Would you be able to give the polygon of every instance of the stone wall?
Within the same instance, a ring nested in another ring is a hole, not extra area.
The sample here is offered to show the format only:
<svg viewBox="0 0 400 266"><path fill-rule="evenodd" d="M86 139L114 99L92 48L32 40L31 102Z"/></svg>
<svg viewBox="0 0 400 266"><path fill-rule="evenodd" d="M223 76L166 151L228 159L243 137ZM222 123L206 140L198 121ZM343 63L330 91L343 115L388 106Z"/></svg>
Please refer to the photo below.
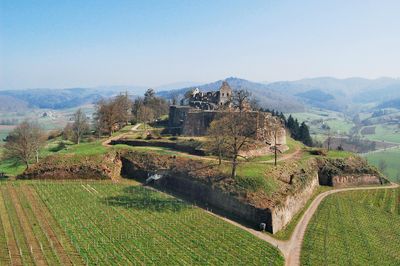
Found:
<svg viewBox="0 0 400 266"><path fill-rule="evenodd" d="M73 154L61 155L54 155L50 156L26 170L22 174L16 177L19 179L42 179L63 180L88 179L92 180L105 179L110 179L119 178L121 171L122 163L118 154L110 153L109 154L101 155L100 158L83 157L78 160Z"/></svg>
<svg viewBox="0 0 400 266"><path fill-rule="evenodd" d="M265 223L267 225L266 230L273 233L271 211L268 209L261 209L242 202L233 196L216 188L206 185L186 177L174 174L168 174L156 181L155 186L172 191L184 197L213 209L220 211L232 217L237 218L257 228L261 223Z"/></svg>
<svg viewBox="0 0 400 266"><path fill-rule="evenodd" d="M364 169L364 171L372 171L370 174L364 174L360 175L352 174L346 174L331 176L328 175L329 171L321 171L321 168L329 162L326 160L316 160L310 164L307 171L302 169L293 174L300 175L297 182L291 185L288 190L284 190L277 197L281 196L281 200L273 205L256 205L261 207L257 207L251 204L245 197L241 197L239 192L228 193L224 186L216 187L210 178L218 176L218 173L211 173L204 177L199 178L199 173L194 170L199 169L208 168L201 165L194 167L190 167L191 162L201 163L198 161L187 159L178 167L174 167L175 163L181 162L173 159L159 157L152 159L146 157L151 155L146 155L141 161L159 161L151 167L145 168L146 164L139 163L137 157L122 158L123 165L122 172L124 176L138 178L142 181L155 173L160 174L164 177L155 181L153 185L164 190L172 192L192 201L199 203L203 206L218 212L222 211L225 215L258 228L261 223L265 223L267 232L275 233L281 230L291 222L294 216L302 210L309 200L320 183L325 183L325 185L342 186L374 185L381 184L382 180L380 177L373 174L373 170ZM330 164L342 165L343 160L331 160ZM346 169L349 171L353 169Z"/></svg>
<svg viewBox="0 0 400 266"><path fill-rule="evenodd" d="M310 183L302 190L298 193L293 195L289 195L281 206L276 208L272 210L272 229L273 229L272 233L275 233L279 231L289 224L295 215L305 206L307 202L312 196L315 190L319 185L318 178L318 174L316 170Z"/></svg>
<svg viewBox="0 0 400 266"><path fill-rule="evenodd" d="M381 179L378 177L374 175L346 175L342 176L334 176L332 179L332 185L335 187L346 187L352 186L373 185L381 185Z"/></svg>
<svg viewBox="0 0 400 266"><path fill-rule="evenodd" d="M180 134L182 129L183 123L186 119L187 114L191 109L191 107L187 106L179 106L171 105L169 109L169 116L168 127L171 132Z"/></svg>
<svg viewBox="0 0 400 266"><path fill-rule="evenodd" d="M219 112L213 111L203 111L199 112L188 112L186 119L183 124L182 130L182 134L184 135L191 136L199 136L206 135L209 127L211 123L215 118L218 113Z"/></svg>
<svg viewBox="0 0 400 266"><path fill-rule="evenodd" d="M367 185L379 185L384 184L390 182L374 167L369 165L367 161L363 159L356 156L353 156L345 159L319 158L317 161L319 169L319 181L320 185L324 185L338 187L358 186Z"/></svg>
<svg viewBox="0 0 400 266"><path fill-rule="evenodd" d="M211 110L201 110L193 108L189 106L174 106L170 106L169 115L169 132L175 134L181 134L189 136L201 136L206 135L211 122L215 119L217 115L223 115L225 111ZM255 130L256 134L254 138L265 141L269 143L269 145L275 145L275 131L277 134L277 144L282 145L286 145L286 130L280 121L269 113L253 111L255 112L247 112L245 113L256 118L256 123L248 126L256 127ZM277 131L273 129L277 127Z"/></svg>

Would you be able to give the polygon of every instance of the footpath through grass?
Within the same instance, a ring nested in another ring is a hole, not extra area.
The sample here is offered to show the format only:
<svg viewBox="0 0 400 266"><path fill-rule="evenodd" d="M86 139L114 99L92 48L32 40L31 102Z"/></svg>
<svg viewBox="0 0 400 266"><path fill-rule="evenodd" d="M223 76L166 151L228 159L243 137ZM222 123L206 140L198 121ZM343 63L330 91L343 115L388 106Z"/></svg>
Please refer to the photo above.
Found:
<svg viewBox="0 0 400 266"><path fill-rule="evenodd" d="M301 261L301 265L400 265L400 239L399 235L400 229L400 209L399 205L400 197L400 189L387 189L384 190L352 191L334 194L324 199L308 226L302 248Z"/></svg>

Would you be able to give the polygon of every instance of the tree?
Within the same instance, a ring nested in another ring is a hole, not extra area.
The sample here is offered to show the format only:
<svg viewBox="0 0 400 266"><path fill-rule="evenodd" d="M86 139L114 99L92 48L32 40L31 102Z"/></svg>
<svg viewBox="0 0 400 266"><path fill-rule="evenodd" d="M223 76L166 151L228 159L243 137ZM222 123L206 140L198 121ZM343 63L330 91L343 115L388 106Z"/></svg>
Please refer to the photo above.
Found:
<svg viewBox="0 0 400 266"><path fill-rule="evenodd" d="M94 115L94 118L96 127L96 131L98 131L100 136L103 132L111 136L116 128L118 124L120 121L118 118L118 112L115 110L116 108L115 102L111 100L106 100L102 99L96 103L96 111Z"/></svg>
<svg viewBox="0 0 400 266"><path fill-rule="evenodd" d="M75 112L74 117L74 121L72 125L73 139L75 143L80 144L81 139L89 130L88 118L87 117L84 112L80 109L79 109Z"/></svg>
<svg viewBox="0 0 400 266"><path fill-rule="evenodd" d="M44 132L38 124L36 123L25 120L19 125L11 131L4 146L5 150L6 157L15 159L25 164L26 168L29 168L30 162L34 157L38 163L39 158L39 154L40 148L44 145L46 138Z"/></svg>
<svg viewBox="0 0 400 266"><path fill-rule="evenodd" d="M259 110L261 109L259 100L257 98L253 97L250 99L250 103L249 103L251 110Z"/></svg>
<svg viewBox="0 0 400 266"><path fill-rule="evenodd" d="M152 109L144 105L141 105L138 110L137 115L137 120L138 122L142 122L144 124L144 128L146 131L146 127L147 123L151 122L154 118L154 113Z"/></svg>
<svg viewBox="0 0 400 266"><path fill-rule="evenodd" d="M231 112L226 112L219 118L213 121L216 127L220 130L219 134L224 137L224 148L223 152L228 155L231 159L232 165L231 177L234 178L236 177L239 153L244 148L250 143L255 134L255 129L254 125L256 124L256 118L250 114L252 113L229 111Z"/></svg>
<svg viewBox="0 0 400 266"><path fill-rule="evenodd" d="M331 130L328 131L327 142L327 146L328 152L330 149L332 138L332 134Z"/></svg>
<svg viewBox="0 0 400 266"><path fill-rule="evenodd" d="M67 123L67 124L64 128L62 132L62 138L65 140L71 140L73 137L73 124L71 123Z"/></svg>
<svg viewBox="0 0 400 266"><path fill-rule="evenodd" d="M151 88L150 88L145 92L144 97L144 103L147 104L151 103L156 97L155 96L155 91Z"/></svg>
<svg viewBox="0 0 400 266"><path fill-rule="evenodd" d="M132 102L129 98L128 92L125 92L125 94L121 94L119 95L114 99L115 103L118 107L116 110L118 112L117 116L119 117L121 121L124 121L125 125L127 125L131 119L132 109Z"/></svg>
<svg viewBox="0 0 400 266"><path fill-rule="evenodd" d="M277 166L277 155L279 150L278 147L277 141L279 132L281 128L279 124L278 123L274 123L272 126L272 130L274 141L274 145L272 147L274 151L274 165Z"/></svg>
<svg viewBox="0 0 400 266"><path fill-rule="evenodd" d="M244 89L239 89L241 90L236 90L233 92L232 101L233 107L237 109L241 112L244 111L250 107L250 102L249 104L251 94L248 90Z"/></svg>
<svg viewBox="0 0 400 266"><path fill-rule="evenodd" d="M210 126L207 132L208 136L210 137L211 141L207 143L207 147L210 151L218 154L219 165L223 164L222 163L222 158L226 143L226 138L227 137L222 134L221 133L225 130L221 123L220 124L217 120L213 120L215 121L211 122Z"/></svg>
<svg viewBox="0 0 400 266"><path fill-rule="evenodd" d="M133 118L137 121L143 122L143 114L149 114L151 109L152 115L146 115L145 118L151 118L150 120L144 119L148 122L154 119L160 118L163 115L168 114L169 107L168 103L165 99L161 98L155 96L155 93L153 89L148 89L144 95L144 98L138 98L133 102L132 110ZM146 106L147 110L144 110L142 106ZM140 112L142 114L139 114L139 110Z"/></svg>
<svg viewBox="0 0 400 266"><path fill-rule="evenodd" d="M34 152L35 154L36 163L40 162L39 161L39 155L40 149L44 146L46 142L47 136L41 127L36 123L31 123L32 140Z"/></svg>
<svg viewBox="0 0 400 266"><path fill-rule="evenodd" d="M96 111L94 114L94 123L97 131L101 136L101 133L105 133L111 136L114 132L124 126L129 121L131 112L129 107L130 105L129 100L127 94L125 95L120 95L114 98L106 100L102 99L96 103Z"/></svg>
<svg viewBox="0 0 400 266"><path fill-rule="evenodd" d="M299 128L299 132L298 135L299 140L303 143L308 146L312 146L312 139L310 135L308 126L304 123L306 122L302 122Z"/></svg>

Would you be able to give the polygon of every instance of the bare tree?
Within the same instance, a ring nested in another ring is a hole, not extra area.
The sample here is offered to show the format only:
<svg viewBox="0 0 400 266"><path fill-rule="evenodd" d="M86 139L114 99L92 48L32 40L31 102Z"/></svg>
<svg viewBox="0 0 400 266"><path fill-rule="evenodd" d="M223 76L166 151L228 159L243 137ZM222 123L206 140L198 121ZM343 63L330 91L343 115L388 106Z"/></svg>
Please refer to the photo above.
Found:
<svg viewBox="0 0 400 266"><path fill-rule="evenodd" d="M32 123L31 127L32 133L32 141L35 154L36 163L40 162L39 161L39 157L40 149L44 146L46 142L47 136L41 127L36 123Z"/></svg>
<svg viewBox="0 0 400 266"><path fill-rule="evenodd" d="M245 111L245 110L250 108L250 100L251 94L248 90L244 89L240 89L233 92L232 103L234 108L238 109L240 112Z"/></svg>
<svg viewBox="0 0 400 266"><path fill-rule="evenodd" d="M223 164L222 163L222 158L224 151L226 143L226 136L221 133L225 130L222 124L217 120L211 123L207 133L210 138L210 140L207 144L207 149L218 154L219 165Z"/></svg>
<svg viewBox="0 0 400 266"><path fill-rule="evenodd" d="M128 92L126 90L125 94L121 94L117 96L114 100L117 107L116 110L118 113L118 117L122 120L120 121L124 121L125 125L127 125L131 119L132 115L132 102L129 98Z"/></svg>
<svg viewBox="0 0 400 266"><path fill-rule="evenodd" d="M328 132L327 142L327 146L328 152L330 150L331 146L332 137L332 133L330 129Z"/></svg>
<svg viewBox="0 0 400 266"><path fill-rule="evenodd" d="M232 166L231 177L235 178L236 176L239 154L248 144L250 144L255 135L255 130L256 118L251 115L251 113L243 112L236 112L233 111L224 113L220 118L215 120L215 127L218 127L220 131L220 135L224 136L224 152L231 158Z"/></svg>
<svg viewBox="0 0 400 266"><path fill-rule="evenodd" d="M64 128L62 132L62 138L65 140L71 140L73 137L73 125L72 123L68 123Z"/></svg>
<svg viewBox="0 0 400 266"><path fill-rule="evenodd" d="M72 125L73 139L75 143L80 144L81 138L85 135L83 134L87 134L89 130L89 126L88 119L84 112L80 109L79 109L75 112L74 117L74 121Z"/></svg>
<svg viewBox="0 0 400 266"><path fill-rule="evenodd" d="M25 120L12 131L10 133L4 146L6 153L6 157L15 159L25 164L26 168L29 168L30 162L34 157L38 163L39 159L39 153L40 149L44 146L46 138L44 132L38 124L30 121Z"/></svg>
<svg viewBox="0 0 400 266"><path fill-rule="evenodd" d="M103 132L111 136L115 131L120 129L126 122L126 118L124 109L125 107L121 105L117 97L112 99L108 100L101 99L96 105L96 111L94 115L94 123L99 134L103 133Z"/></svg>
<svg viewBox="0 0 400 266"><path fill-rule="evenodd" d="M279 150L278 146L280 145L277 143L278 139L279 131L281 130L282 126L277 123L274 123L271 128L273 136L274 142L272 147L274 151L274 165L277 166L277 159Z"/></svg>
<svg viewBox="0 0 400 266"><path fill-rule="evenodd" d="M147 123L151 122L154 118L154 112L151 108L146 106L147 105L141 105L138 110L137 117L138 122L142 122L144 126L145 131L146 129L146 127Z"/></svg>

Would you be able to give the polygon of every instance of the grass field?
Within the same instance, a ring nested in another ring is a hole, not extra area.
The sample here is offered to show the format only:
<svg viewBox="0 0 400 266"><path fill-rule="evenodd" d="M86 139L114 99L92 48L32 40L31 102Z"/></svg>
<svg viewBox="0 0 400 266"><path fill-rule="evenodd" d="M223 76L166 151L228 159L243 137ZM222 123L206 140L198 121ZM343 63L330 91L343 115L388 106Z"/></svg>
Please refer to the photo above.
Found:
<svg viewBox="0 0 400 266"><path fill-rule="evenodd" d="M344 135L349 133L354 124L350 119L345 117L342 113L326 110L316 109L318 108L310 108L307 112L297 113L291 113L292 116L297 119L301 122L305 122L310 128L310 132L313 138L317 140L322 142L326 139L328 131L322 129L322 125L324 124L329 126L332 133L339 135Z"/></svg>
<svg viewBox="0 0 400 266"><path fill-rule="evenodd" d="M390 150L373 153L366 155L368 162L377 167L379 167L380 162L383 161L387 164L387 168L384 172L384 174L388 176L390 180L397 182L400 182L400 149L392 149Z"/></svg>
<svg viewBox="0 0 400 266"><path fill-rule="evenodd" d="M67 145L61 150L58 149L58 144L62 141L58 138L59 139L53 140L48 142L45 147L41 150L40 155L40 159L42 159L49 155L57 153L62 154L70 154L82 156L91 156L103 154L107 151L106 147L102 146L101 141L97 141L86 143L82 143L78 145L74 145L73 143L68 141L63 141ZM18 161L7 159L1 159L2 152L2 148L0 146L0 171L8 175L15 176L22 173L25 169L25 165Z"/></svg>
<svg viewBox="0 0 400 266"><path fill-rule="evenodd" d="M0 183L0 265L10 264L17 265L58 265L62 264L89 265L130 265L134 264L183 265L203 264L232 265L283 265L283 257L275 248L248 233L213 216L198 208L167 195L144 188L134 183L126 184L118 184L103 182L62 182L5 181Z"/></svg>
<svg viewBox="0 0 400 266"><path fill-rule="evenodd" d="M400 228L400 209L399 205L400 197L400 189L388 189L386 190L354 191L340 193L329 196L323 201L314 215L307 229L302 249L301 260L301 265L400 265L400 240L399 236Z"/></svg>
<svg viewBox="0 0 400 266"><path fill-rule="evenodd" d="M373 134L368 134L364 136L366 138L370 140L380 141L384 141L398 143L400 144L400 130L398 126L398 125L378 124L379 125L374 125L375 127L375 133Z"/></svg>

